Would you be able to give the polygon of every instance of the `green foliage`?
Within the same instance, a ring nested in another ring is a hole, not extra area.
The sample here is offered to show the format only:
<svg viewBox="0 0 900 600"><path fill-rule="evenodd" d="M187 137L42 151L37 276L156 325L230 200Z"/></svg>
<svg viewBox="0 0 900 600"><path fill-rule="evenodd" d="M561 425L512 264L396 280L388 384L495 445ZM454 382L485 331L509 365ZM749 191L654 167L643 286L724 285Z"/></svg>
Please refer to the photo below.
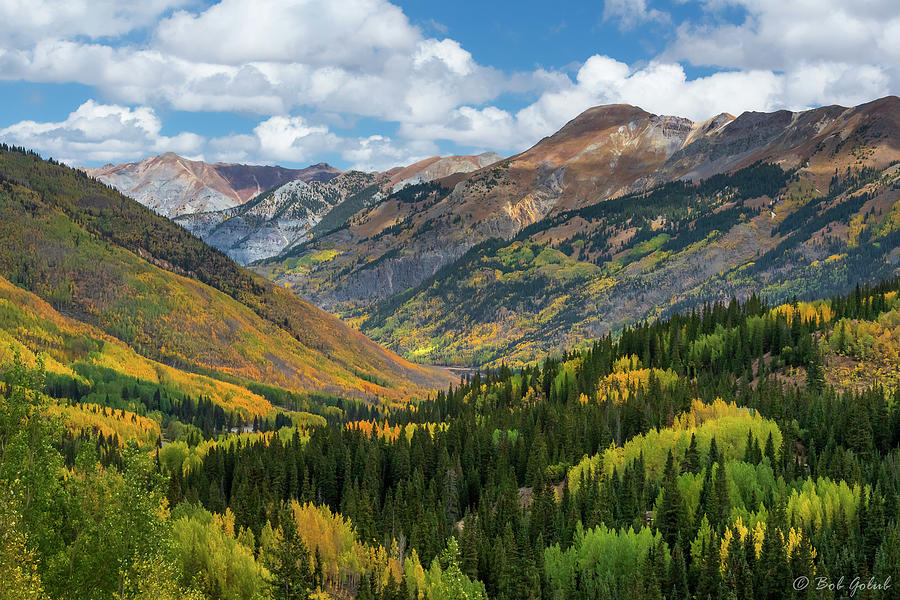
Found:
<svg viewBox="0 0 900 600"><path fill-rule="evenodd" d="M308 600L312 582L309 553L297 529L297 525L292 512L286 510L280 521L280 536L278 536L270 553L270 561L269 570L271 574L270 583L272 587L273 597L278 600Z"/></svg>
<svg viewBox="0 0 900 600"><path fill-rule="evenodd" d="M601 525L586 531L576 527L574 544L564 551L557 544L545 550L544 562L548 585L551 591L551 598L592 598L608 596L619 590L632 589L641 582L646 586L653 586L652 576L648 577L649 572L668 568L668 550L660 535L645 527L635 531L630 529L615 531ZM658 592L661 581L657 580L655 584Z"/></svg>
<svg viewBox="0 0 900 600"><path fill-rule="evenodd" d="M268 571L254 560L254 548L248 548L234 538L227 535L215 520L212 514L201 508L185 504L180 506L172 515L172 532L174 543L174 558L181 573L181 583L185 586L196 585L205 597L226 600L253 600L265 597L269 587L267 583Z"/></svg>
<svg viewBox="0 0 900 600"><path fill-rule="evenodd" d="M483 584L477 581L473 581L461 571L460 563L461 557L456 539L451 537L441 555L433 560L430 568L425 575L425 595L430 600L487 600Z"/></svg>
<svg viewBox="0 0 900 600"><path fill-rule="evenodd" d="M755 297L719 302L669 318L626 326L616 336L516 369L505 366L464 375L463 382L426 400L405 406L362 406L359 402L298 395L279 388L264 389L266 397L300 411L305 401L329 407L326 419L298 412L280 411L271 426L278 430L223 434L220 416L204 394L188 398L161 380L129 375L87 360L121 345L70 335L65 319L8 285L0 305L0 331L30 354L5 369L0 391L0 597L126 599L307 597L307 591L360 599L791 598L793 575L854 573L896 577L897 507L900 498L900 395L881 386L843 387L834 377L834 360L848 360L867 350L891 363L900 279L858 289L844 297L772 307ZM49 416L68 402L86 398L143 412L166 422L162 447L151 451L82 430L77 436ZM482 247L468 258L514 280L524 270L540 272L557 286L604 267L574 259L558 248L524 241ZM636 233L639 255L633 265L648 265L688 230ZM33 337L50 349L54 376L44 377ZM726 203L766 188L745 180ZM71 232L72 220L47 218L46 225ZM66 286L47 291L55 302L65 303ZM681 184L670 190L693 197L697 187ZM653 194L630 198L631 211ZM105 255L103 242L80 240ZM270 429L268 419L256 419L255 428Z"/></svg>

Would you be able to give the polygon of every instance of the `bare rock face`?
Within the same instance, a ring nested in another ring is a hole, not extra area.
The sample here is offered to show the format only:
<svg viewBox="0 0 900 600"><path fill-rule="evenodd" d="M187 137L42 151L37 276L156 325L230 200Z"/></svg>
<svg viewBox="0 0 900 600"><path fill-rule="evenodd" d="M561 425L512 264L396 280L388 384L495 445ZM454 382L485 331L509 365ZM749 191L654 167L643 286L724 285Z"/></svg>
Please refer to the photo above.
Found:
<svg viewBox="0 0 900 600"><path fill-rule="evenodd" d="M167 153L138 162L84 169L88 174L128 195L162 215L172 218L182 215L226 210L242 204L265 191L293 180L310 181L329 181L341 172L326 164L317 164L304 169L219 163L214 164L189 160L172 153Z"/></svg>
<svg viewBox="0 0 900 600"><path fill-rule="evenodd" d="M240 205L221 210L211 210L174 216L177 222L208 243L222 250L238 262L245 264L272 257L309 239L321 222L331 228L342 225L347 218L382 199L392 191L454 175L463 175L500 160L500 156L493 152L474 156L435 157L381 174L349 171L327 181L291 181Z"/></svg>
<svg viewBox="0 0 900 600"><path fill-rule="evenodd" d="M373 184L376 178L373 174L350 171L342 174L327 182L294 180L239 206L225 210L182 215L175 218L175 221L211 245L225 252L239 263L246 264L276 255L286 248L306 240L311 229L336 206L352 195Z"/></svg>
<svg viewBox="0 0 900 600"><path fill-rule="evenodd" d="M501 155L491 152L487 152L479 155L471 156L432 157L419 162L397 171L392 175L390 182L392 191L397 191L407 186L422 183L426 183L458 173L469 173L502 160Z"/></svg>

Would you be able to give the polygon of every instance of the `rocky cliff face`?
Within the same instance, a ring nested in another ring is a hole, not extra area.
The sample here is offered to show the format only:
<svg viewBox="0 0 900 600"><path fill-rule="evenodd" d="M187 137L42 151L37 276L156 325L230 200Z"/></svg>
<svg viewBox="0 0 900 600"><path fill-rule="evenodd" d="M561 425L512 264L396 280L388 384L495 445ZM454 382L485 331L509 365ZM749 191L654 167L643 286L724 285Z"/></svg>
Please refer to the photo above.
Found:
<svg viewBox="0 0 900 600"><path fill-rule="evenodd" d="M88 174L128 195L162 215L171 218L187 214L220 211L235 207L272 188L294 180L327 182L341 172L323 163L300 169L289 169L278 167L218 163L214 164L189 160L172 153L167 153L138 162L84 169Z"/></svg>
<svg viewBox="0 0 900 600"><path fill-rule="evenodd" d="M246 264L276 255L288 247L306 240L310 231L324 216L350 196L358 193L375 182L374 174L351 171L342 174L327 182L294 180L237 207L222 211L203 212L176 217L175 221L211 245L225 252L239 263Z"/></svg>
<svg viewBox="0 0 900 600"><path fill-rule="evenodd" d="M256 197L251 201L233 208L178 215L175 219L186 228L212 245L224 251L240 263L245 264L275 256L290 248L305 242L317 231L327 232L343 224L356 213L376 203L393 191L456 174L466 174L499 160L500 156L492 152L474 156L433 157L403 168L397 168L385 173L347 172L326 182L296 180ZM321 221L324 227L317 227Z"/></svg>

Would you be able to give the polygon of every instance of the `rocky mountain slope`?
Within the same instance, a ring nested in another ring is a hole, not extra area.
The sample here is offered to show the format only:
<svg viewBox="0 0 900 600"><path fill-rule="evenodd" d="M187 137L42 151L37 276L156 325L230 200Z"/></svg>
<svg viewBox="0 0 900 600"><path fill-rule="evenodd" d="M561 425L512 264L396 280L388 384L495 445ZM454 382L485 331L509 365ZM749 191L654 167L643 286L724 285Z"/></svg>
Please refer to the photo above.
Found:
<svg viewBox="0 0 900 600"><path fill-rule="evenodd" d="M348 171L327 182L295 180L262 194L239 206L222 211L204 212L178 216L173 220L243 265L276 255L286 248L307 240L311 230L337 206L349 198L370 190L377 178L376 174Z"/></svg>
<svg viewBox="0 0 900 600"><path fill-rule="evenodd" d="M477 156L432 157L406 167L393 169L384 173L364 173L357 171L349 171L326 182L294 180L257 196L252 200L234 208L179 215L174 218L177 222L208 243L222 250L242 265L277 255L288 248L304 242L312 236L330 231L344 224L351 216L379 201L390 193L411 185L428 182L454 174L471 172L502 159L498 154L485 153Z"/></svg>
<svg viewBox="0 0 900 600"><path fill-rule="evenodd" d="M385 173L390 177L388 184L390 191L397 191L408 185L426 183L458 173L469 173L502 160L502 156L493 152L486 152L479 155L468 155L428 158L403 168L396 168Z"/></svg>
<svg viewBox="0 0 900 600"><path fill-rule="evenodd" d="M619 105L592 108L526 152L477 171L405 188L355 215L347 225L267 262L260 271L294 288L296 292L362 326L365 331L407 357L430 362L480 364L506 359L525 360L547 350L619 329L627 323L680 306L760 289L778 298L815 289L821 294L844 289L851 269L864 269L855 276L874 277L892 271L897 192L895 160L900 159L900 99L890 97L853 108L832 106L801 112L723 114L701 123L652 115L636 107Z"/></svg>
<svg viewBox="0 0 900 600"><path fill-rule="evenodd" d="M103 336L110 336L134 352L161 366L127 366L136 362L118 351L100 361L101 365L140 379L174 377L169 371L198 374L226 384L237 385L223 402L265 392L279 398L293 393L305 403L309 398L340 397L372 401L378 398L399 401L448 384L451 378L441 371L413 365L380 347L339 320L243 268L181 228L130 199L86 177L83 173L43 160L33 154L1 148L0 157L0 263L0 277L40 298L66 319L78 321L90 328L88 337L103 343Z"/></svg>
<svg viewBox="0 0 900 600"><path fill-rule="evenodd" d="M288 169L280 167L217 163L213 164L189 160L172 153L166 153L137 162L84 169L89 175L115 188L162 215L170 217L201 212L225 210L242 204L265 191L294 180L325 182L336 176L341 172L326 164L322 163L302 169Z"/></svg>

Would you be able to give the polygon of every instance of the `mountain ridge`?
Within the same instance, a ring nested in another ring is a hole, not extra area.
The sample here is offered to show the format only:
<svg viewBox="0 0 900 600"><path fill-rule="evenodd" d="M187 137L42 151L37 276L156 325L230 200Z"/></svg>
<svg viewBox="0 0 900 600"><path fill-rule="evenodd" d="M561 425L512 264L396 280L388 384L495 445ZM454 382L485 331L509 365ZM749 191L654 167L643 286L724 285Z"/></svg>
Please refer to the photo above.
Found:
<svg viewBox="0 0 900 600"><path fill-rule="evenodd" d="M347 226L260 264L258 270L351 322L409 358L446 363L447 357L434 355L434 348L455 344L453 335L471 339L470 351L496 333L498 320L516 312L516 294L511 290L495 302L486 321L459 313L459 305L442 304L434 294L424 295L393 318L377 304L400 310L398 303L430 280L465 256L467 251L492 239L510 243L525 230L537 256L546 248L560 248L573 269L602 268L604 285L644 286L654 279L641 271L661 269L686 284L692 280L691 269L714 281L722 268L727 273L789 244L810 264L858 244L840 221L863 220L854 230L871 228L875 236L887 235L873 217L865 217L874 209L879 223L893 213L893 171L884 171L900 158L900 98L888 97L856 107L827 107L797 112L722 114L699 123L676 117L660 117L630 106L595 107L565 125L560 131L519 154L469 174L455 175L401 191L358 213ZM702 182L753 167L758 176L779 184L763 195L730 200L734 190L724 181L707 196L673 187L679 202L699 202L695 209L659 198L668 207L651 216L637 196L616 214L603 214L612 200L643 194L673 182ZM630 309L604 325L583 330L583 336L603 335L627 322L651 315L661 307L641 301L639 292ZM535 304L538 313L562 302L544 317L556 323L570 299L561 288ZM685 294L701 294L705 300L719 299L703 280L673 289L667 301L686 302ZM781 222L809 203L819 212L797 232L779 227ZM800 263L792 260L790 268L754 272L758 286L780 285ZM869 181L835 195L827 194L837 181L860 181L876 171L891 181L875 190ZM702 237L700 231L712 236L703 247L724 250L698 263L702 253L678 263ZM843 207L851 212L821 229L804 232L819 220L838 213ZM486 293L482 284L472 280L459 300ZM557 346L533 331L540 352ZM729 283L723 287L746 295L748 287ZM861 205L858 195L877 193L879 197ZM738 244L745 249L733 254L724 251L727 244ZM480 275L483 281L493 281L490 269ZM514 319L501 329L515 332ZM816 277L827 277L820 261ZM607 299L594 310L608 311ZM577 214L580 210L591 210L589 219ZM442 334L418 336L424 329ZM823 254L827 242L835 251ZM503 357L498 349L489 361ZM778 172L762 167L777 164Z"/></svg>
<svg viewBox="0 0 900 600"><path fill-rule="evenodd" d="M89 175L119 190L164 216L171 217L192 213L233 208L268 190L293 180L316 181L328 181L341 172L323 162L301 169L289 169L278 166L247 165L221 162L213 163L187 159L170 151L141 161L83 169Z"/></svg>
<svg viewBox="0 0 900 600"><path fill-rule="evenodd" d="M226 380L237 377L306 394L321 394L372 401L379 396L394 402L421 395L453 379L441 371L413 365L371 342L365 336L278 286L246 270L167 219L74 170L41 160L38 156L5 149L0 152L1 230L7 242L0 250L0 276L50 302L58 310L119 339L149 359Z"/></svg>
<svg viewBox="0 0 900 600"><path fill-rule="evenodd" d="M503 157L487 151L479 155L432 157L405 167L398 167L382 173L366 173L359 171L348 171L327 181L291 181L271 189L236 207L215 211L205 211L175 216L176 222L241 263L246 264L269 258L305 242L318 231L327 231L343 223L354 214L390 194L411 185L426 183L452 175L468 173L498 161ZM317 227L323 219L331 225Z"/></svg>

